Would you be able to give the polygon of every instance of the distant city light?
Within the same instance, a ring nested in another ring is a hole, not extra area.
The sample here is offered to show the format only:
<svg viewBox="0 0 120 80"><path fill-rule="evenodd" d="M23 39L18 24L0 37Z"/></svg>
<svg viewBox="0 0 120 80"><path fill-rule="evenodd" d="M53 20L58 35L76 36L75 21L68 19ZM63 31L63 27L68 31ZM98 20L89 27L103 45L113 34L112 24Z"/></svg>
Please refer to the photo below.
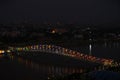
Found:
<svg viewBox="0 0 120 80"><path fill-rule="evenodd" d="M52 30L53 35L55 33L57 32L54 30Z"/></svg>
<svg viewBox="0 0 120 80"><path fill-rule="evenodd" d="M6 51L9 53L12 51L8 50Z"/></svg>
<svg viewBox="0 0 120 80"><path fill-rule="evenodd" d="M5 53L5 51L4 50L0 50L0 54Z"/></svg>

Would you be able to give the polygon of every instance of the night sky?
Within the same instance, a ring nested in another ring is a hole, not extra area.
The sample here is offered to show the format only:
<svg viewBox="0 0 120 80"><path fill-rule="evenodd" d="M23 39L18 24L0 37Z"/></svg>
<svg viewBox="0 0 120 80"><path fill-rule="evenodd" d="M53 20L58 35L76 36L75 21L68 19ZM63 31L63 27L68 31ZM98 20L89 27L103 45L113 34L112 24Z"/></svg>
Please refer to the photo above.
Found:
<svg viewBox="0 0 120 80"><path fill-rule="evenodd" d="M119 24L120 20L120 1L118 0L0 0L0 23L17 22L26 21L38 23L40 22L44 22L55 23L59 21L63 23L71 23L88 24L107 24L112 23Z"/></svg>

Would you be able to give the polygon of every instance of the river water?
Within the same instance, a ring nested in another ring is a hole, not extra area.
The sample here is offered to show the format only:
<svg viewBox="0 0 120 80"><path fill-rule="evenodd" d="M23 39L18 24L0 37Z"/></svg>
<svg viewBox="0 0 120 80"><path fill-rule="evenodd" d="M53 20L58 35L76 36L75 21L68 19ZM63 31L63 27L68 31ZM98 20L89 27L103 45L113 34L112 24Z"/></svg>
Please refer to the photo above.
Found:
<svg viewBox="0 0 120 80"><path fill-rule="evenodd" d="M120 42L103 42L105 43L95 44L88 44L84 46L81 46L72 48L70 49L76 50L85 54L87 54L98 57L103 58L108 58L115 59L119 60L120 58Z"/></svg>
<svg viewBox="0 0 120 80"><path fill-rule="evenodd" d="M80 64L81 66L80 62L75 60L75 61L71 59L61 59L62 63L64 60L65 64L59 65L56 64L56 63L60 63L59 58L51 57L49 58L44 56L44 60L46 57L46 62L41 59L39 61L39 58L43 58L43 56L41 56L35 57L37 61L34 60L29 58L17 57L13 55L6 56L0 55L0 77L2 80L6 80L10 79L15 80L42 80L49 79L56 76L60 76L75 73L81 73L85 71L86 70L82 67L79 67ZM110 42L112 43L104 42L106 43L98 44L90 44L83 46L76 47L72 48L71 49L79 51L83 53L95 56L102 58L108 58L115 59L119 61L120 55L120 43L118 42ZM49 62L47 63L46 64L47 60L52 60L53 63L49 64ZM54 66L54 61L56 62ZM87 64L86 66L88 66ZM73 65L75 66L72 66Z"/></svg>

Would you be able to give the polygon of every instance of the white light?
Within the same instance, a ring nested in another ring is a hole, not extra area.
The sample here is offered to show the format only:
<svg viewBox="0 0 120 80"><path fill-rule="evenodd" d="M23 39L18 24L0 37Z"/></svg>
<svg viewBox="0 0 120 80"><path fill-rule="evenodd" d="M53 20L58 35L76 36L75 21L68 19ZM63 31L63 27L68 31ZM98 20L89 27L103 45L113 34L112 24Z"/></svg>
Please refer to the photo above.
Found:
<svg viewBox="0 0 120 80"><path fill-rule="evenodd" d="M6 51L9 53L12 51L8 50Z"/></svg>
<svg viewBox="0 0 120 80"><path fill-rule="evenodd" d="M91 43L89 46L89 53L91 56L92 47Z"/></svg>
<svg viewBox="0 0 120 80"><path fill-rule="evenodd" d="M4 50L0 50L0 53L5 53L5 51Z"/></svg>
<svg viewBox="0 0 120 80"><path fill-rule="evenodd" d="M2 49L1 53L5 53L4 49L3 51Z"/></svg>

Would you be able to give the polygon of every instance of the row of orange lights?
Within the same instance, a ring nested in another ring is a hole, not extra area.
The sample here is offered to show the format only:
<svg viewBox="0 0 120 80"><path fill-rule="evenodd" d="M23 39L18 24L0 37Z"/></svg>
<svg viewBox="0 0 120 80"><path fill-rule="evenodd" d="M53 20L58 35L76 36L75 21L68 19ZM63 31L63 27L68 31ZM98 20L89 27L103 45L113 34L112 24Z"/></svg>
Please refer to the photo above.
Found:
<svg viewBox="0 0 120 80"><path fill-rule="evenodd" d="M105 63L110 63L110 64L114 61L110 59L102 59L92 56L83 54L75 51L64 48L58 47L60 46L48 45L41 45L41 47L46 48L44 47L50 48L54 48L52 47L56 48L54 47L61 48L65 53L66 54L71 54L73 56L74 54L74 57L81 58L83 58L90 61L96 61L104 64ZM33 46L28 46L30 47L26 46L28 48L37 48L37 50L39 46L37 45ZM23 50L23 48L17 48L18 50L20 50L18 49ZM79 54L78 55L78 53L79 53Z"/></svg>

